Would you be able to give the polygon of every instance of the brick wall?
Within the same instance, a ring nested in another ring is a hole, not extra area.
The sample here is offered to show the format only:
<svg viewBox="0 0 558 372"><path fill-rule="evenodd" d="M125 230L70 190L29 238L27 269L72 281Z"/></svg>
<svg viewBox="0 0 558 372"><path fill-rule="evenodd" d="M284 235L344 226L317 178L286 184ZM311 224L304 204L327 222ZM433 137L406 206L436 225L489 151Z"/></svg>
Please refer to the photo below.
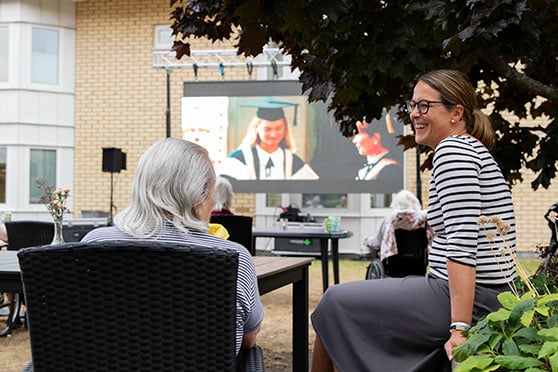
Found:
<svg viewBox="0 0 558 372"><path fill-rule="evenodd" d="M127 155L127 170L114 174L114 203L119 210L128 205L130 184L135 165L141 155L150 144L166 135L166 71L152 68L152 52L155 26L169 24L169 2L165 0L153 1L96 0L79 3L77 7L76 86L75 165L74 203L75 217L79 217L82 210L99 210L108 211L110 191L110 173L102 173L102 147L120 147ZM173 70L171 74L171 136L181 136L181 119L180 108L184 81L195 81L193 71ZM237 194L234 207L239 213L254 214L254 196ZM197 80L220 80L219 71L200 68ZM225 80L238 80L246 77L246 72L240 69L226 71ZM211 48L211 42L196 40L193 49ZM222 48L216 44L213 48Z"/></svg>

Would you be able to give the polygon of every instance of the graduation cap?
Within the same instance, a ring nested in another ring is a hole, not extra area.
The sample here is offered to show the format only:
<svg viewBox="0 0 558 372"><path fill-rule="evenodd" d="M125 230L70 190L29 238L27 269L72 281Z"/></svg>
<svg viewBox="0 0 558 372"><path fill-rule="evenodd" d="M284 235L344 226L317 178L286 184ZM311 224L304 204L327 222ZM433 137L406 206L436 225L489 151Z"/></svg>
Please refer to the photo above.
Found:
<svg viewBox="0 0 558 372"><path fill-rule="evenodd" d="M294 102L286 101L278 99L271 97L262 97L262 98L239 105L245 107L253 107L258 109L256 113L256 117L266 120L275 121L286 117L282 108L287 107L294 106L294 114L293 125L297 125L297 109L299 104Z"/></svg>

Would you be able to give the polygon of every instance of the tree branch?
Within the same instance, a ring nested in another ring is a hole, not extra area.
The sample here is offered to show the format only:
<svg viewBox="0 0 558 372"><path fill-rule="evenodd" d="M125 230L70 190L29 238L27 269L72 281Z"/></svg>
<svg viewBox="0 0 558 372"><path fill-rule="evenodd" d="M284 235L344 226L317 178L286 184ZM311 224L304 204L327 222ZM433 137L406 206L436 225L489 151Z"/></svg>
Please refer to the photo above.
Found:
<svg viewBox="0 0 558 372"><path fill-rule="evenodd" d="M558 100L558 89L551 87L518 71L518 70L510 66L506 63L498 56L492 53L486 53L483 58L489 63L503 76L518 86L550 100L554 101Z"/></svg>

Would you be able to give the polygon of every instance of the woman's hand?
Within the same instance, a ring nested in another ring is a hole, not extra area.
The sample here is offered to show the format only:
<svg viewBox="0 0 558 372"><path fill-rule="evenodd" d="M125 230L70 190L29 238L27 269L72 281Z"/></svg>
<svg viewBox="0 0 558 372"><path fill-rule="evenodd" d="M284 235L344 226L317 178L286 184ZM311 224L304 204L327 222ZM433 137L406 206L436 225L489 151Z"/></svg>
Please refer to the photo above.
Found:
<svg viewBox="0 0 558 372"><path fill-rule="evenodd" d="M450 339L445 343L444 347L449 360L451 361L453 360L453 356L452 352L454 348L466 341L466 337L462 335L462 331L457 330L453 330L452 329Z"/></svg>
<svg viewBox="0 0 558 372"><path fill-rule="evenodd" d="M260 329L259 327L256 331L249 333L244 333L243 335L243 339L241 347L243 349L249 349L255 346L256 344L256 337Z"/></svg>

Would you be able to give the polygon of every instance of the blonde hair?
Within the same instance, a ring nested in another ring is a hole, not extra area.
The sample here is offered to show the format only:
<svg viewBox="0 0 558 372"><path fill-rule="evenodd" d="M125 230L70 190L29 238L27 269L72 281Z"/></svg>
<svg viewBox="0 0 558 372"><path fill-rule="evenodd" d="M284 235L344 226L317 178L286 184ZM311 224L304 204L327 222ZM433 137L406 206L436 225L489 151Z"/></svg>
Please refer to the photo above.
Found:
<svg viewBox="0 0 558 372"><path fill-rule="evenodd" d="M458 104L464 106L463 118L466 128L467 133L481 141L489 150L493 148L496 138L494 130L488 116L482 112L477 107L477 102L475 90L468 77L462 72L455 70L434 70L423 75L417 80L423 82L440 93L440 100L449 102L454 105Z"/></svg>
<svg viewBox="0 0 558 372"><path fill-rule="evenodd" d="M252 120L249 126L245 136L240 146L245 146L252 147L256 146L260 141L257 131L258 125L265 119L258 118L256 115ZM283 121L285 129L285 134L283 138L280 143L280 148L289 149L292 153L296 152L296 146L293 138L292 133L286 119L284 118L279 119Z"/></svg>

